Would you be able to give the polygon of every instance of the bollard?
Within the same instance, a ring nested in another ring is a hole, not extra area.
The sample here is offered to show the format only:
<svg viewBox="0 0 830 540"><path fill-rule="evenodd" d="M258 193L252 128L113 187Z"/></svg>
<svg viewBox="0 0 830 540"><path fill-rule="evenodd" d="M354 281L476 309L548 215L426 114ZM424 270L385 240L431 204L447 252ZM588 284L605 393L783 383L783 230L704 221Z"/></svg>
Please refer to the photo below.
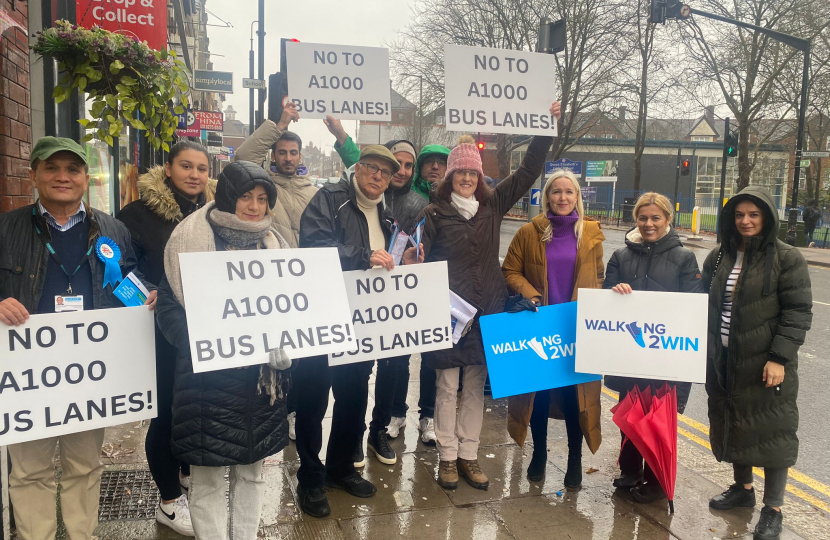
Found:
<svg viewBox="0 0 830 540"><path fill-rule="evenodd" d="M692 235L689 236L688 239L702 239L699 235L700 230L701 210L702 209L698 206L693 207L692 226Z"/></svg>

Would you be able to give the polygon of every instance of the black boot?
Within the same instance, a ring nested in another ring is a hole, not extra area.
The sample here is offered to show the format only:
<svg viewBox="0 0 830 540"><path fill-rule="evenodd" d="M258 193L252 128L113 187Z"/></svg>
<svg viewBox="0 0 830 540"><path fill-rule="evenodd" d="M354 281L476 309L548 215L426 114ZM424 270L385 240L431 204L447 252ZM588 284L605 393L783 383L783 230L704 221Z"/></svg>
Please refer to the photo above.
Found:
<svg viewBox="0 0 830 540"><path fill-rule="evenodd" d="M764 506L761 511L761 517L754 530L753 540L778 540L782 531L783 525L783 517L782 513L768 506Z"/></svg>
<svg viewBox="0 0 830 540"><path fill-rule="evenodd" d="M320 518L328 516L331 511L325 492L322 488L313 488L306 490L302 488L299 484L297 489L300 502L300 507L304 513L313 517Z"/></svg>
<svg viewBox="0 0 830 540"><path fill-rule="evenodd" d="M582 471L581 452L579 453L569 453L567 468L564 480L565 487L573 489L581 487L582 477Z"/></svg>
<svg viewBox="0 0 830 540"><path fill-rule="evenodd" d="M741 484L735 483L722 493L710 499L709 506L714 509L719 510L729 510L739 507L746 507L753 508L756 504L756 500L754 488L747 489Z"/></svg>
<svg viewBox="0 0 830 540"><path fill-rule="evenodd" d="M534 446L534 449L531 461L527 471L528 480L532 482L539 482L544 479L545 475L547 460L547 449L543 446Z"/></svg>

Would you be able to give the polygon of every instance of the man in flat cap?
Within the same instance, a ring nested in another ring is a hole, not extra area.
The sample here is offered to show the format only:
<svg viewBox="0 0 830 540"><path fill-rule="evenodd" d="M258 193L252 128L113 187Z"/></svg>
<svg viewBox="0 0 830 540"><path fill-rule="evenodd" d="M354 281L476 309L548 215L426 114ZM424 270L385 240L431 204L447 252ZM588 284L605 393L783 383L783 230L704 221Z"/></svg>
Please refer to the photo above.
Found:
<svg viewBox="0 0 830 540"><path fill-rule="evenodd" d="M296 420L297 448L301 463L297 475L301 510L314 517L323 517L331 513L323 486L343 489L354 496L364 498L373 496L377 491L374 485L362 477L354 468L353 451L361 442L368 399L368 384L373 362L363 362L329 367L326 355L301 360L293 378L299 401ZM352 183L345 176L338 184L325 184L313 198L301 217L299 247L336 247L343 271L364 270L374 267L394 268L393 258L387 251L395 221L383 205L383 195L400 165L390 150L382 145L371 145L364 148L356 165ZM322 423L327 407L330 388L335 400L325 466L318 457L322 446Z"/></svg>
<svg viewBox="0 0 830 540"><path fill-rule="evenodd" d="M112 293L113 284L105 283L105 259L118 263L118 252L123 277L133 272L141 279L128 230L123 224L105 213L86 206L83 200L89 181L88 167L84 150L77 142L66 138L42 137L32 149L30 179L38 194L36 203L0 215L0 327L23 325L31 314L40 314L125 307ZM56 445L60 442L61 479L61 511L68 539L91 538L98 521L100 479L104 468L99 459L105 429L99 428L9 445L8 451L12 466L9 483L9 494L13 505L18 537L27 540L53 540L57 531L55 467L54 460ZM156 300L155 286L144 283L152 291L146 303L152 310ZM71 354L66 350L56 350L57 355ZM109 246L96 248L100 239Z"/></svg>

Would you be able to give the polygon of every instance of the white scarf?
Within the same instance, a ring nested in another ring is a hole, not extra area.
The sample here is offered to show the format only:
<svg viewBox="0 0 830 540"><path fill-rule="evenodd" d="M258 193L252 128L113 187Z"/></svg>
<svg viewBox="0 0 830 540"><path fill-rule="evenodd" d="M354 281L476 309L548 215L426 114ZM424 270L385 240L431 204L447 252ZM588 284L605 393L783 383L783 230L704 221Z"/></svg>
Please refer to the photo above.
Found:
<svg viewBox="0 0 830 540"><path fill-rule="evenodd" d="M451 196L451 203L458 211L461 216L468 220L472 218L477 213L479 206L479 201L475 199L475 195L465 198L452 191Z"/></svg>

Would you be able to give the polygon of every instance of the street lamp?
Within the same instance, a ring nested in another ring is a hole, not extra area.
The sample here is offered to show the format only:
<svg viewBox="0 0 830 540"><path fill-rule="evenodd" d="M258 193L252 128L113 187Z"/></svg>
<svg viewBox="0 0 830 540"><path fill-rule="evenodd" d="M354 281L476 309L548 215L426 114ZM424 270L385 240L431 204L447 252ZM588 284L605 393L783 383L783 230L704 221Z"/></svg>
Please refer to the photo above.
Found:
<svg viewBox="0 0 830 540"><path fill-rule="evenodd" d="M402 76L406 77L419 78L419 113L418 140L418 153L423 147L422 141L423 115L423 76L416 74L403 73Z"/></svg>
<svg viewBox="0 0 830 540"><path fill-rule="evenodd" d="M258 20L251 23L250 38L249 65L249 76L251 79L255 79L254 66L254 51L253 38L254 24L258 24ZM253 133L255 125L254 89L251 87L249 94L249 135Z"/></svg>

